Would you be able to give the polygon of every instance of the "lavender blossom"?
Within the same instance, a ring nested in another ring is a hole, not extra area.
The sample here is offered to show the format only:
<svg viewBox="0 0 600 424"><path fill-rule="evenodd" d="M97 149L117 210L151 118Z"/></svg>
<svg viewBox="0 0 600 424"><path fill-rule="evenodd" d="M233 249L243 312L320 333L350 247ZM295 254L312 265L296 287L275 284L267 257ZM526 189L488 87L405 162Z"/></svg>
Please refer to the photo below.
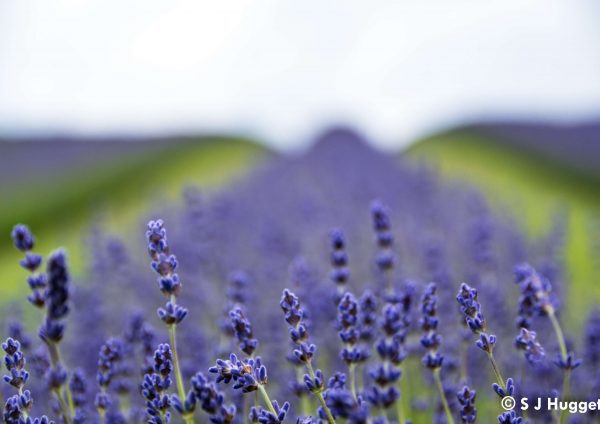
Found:
<svg viewBox="0 0 600 424"><path fill-rule="evenodd" d="M448 403L443 385L440 376L440 372L444 357L438 352L441 342L441 336L437 333L437 329L439 321L437 315L437 297L436 293L437 287L435 283L429 283L426 288L421 303L421 307L422 317L420 323L424 334L421 339L422 346L426 348L427 352L422 359L422 363L428 368L432 370L433 374L448 422L454 424L453 416Z"/></svg>
<svg viewBox="0 0 600 424"><path fill-rule="evenodd" d="M289 337L295 346L293 353L297 360L306 366L308 373L304 378L307 389L315 395L321 404L321 409L324 416L330 424L335 424L335 420L332 415L326 403L322 393L324 386L323 376L319 368L315 371L312 366L313 357L316 352L316 346L309 342L309 335L304 321L305 313L301 308L299 300L296 295L287 289L284 289L280 302L280 306L285 316L285 320L289 326Z"/></svg>
<svg viewBox="0 0 600 424"><path fill-rule="evenodd" d="M393 250L394 244L394 238L391 229L391 223L388 209L378 200L374 200L371 204L371 212L373 224L373 228L375 232L377 245L379 250L376 259L376 264L382 276L387 296L391 296L393 292L393 283L391 273L394 267L395 257Z"/></svg>
<svg viewBox="0 0 600 424"><path fill-rule="evenodd" d="M5 366L10 375L4 375L4 381L17 390L17 394L10 396L6 401L3 412L3 419L6 424L49 424L47 417L33 418L29 416L33 403L33 401L30 390L23 389L29 378L29 374L25 368L26 361L21 348L21 344L16 340L9 338L2 344L2 348L5 352L4 361Z"/></svg>
<svg viewBox="0 0 600 424"><path fill-rule="evenodd" d="M251 357L258 346L258 342L253 336L251 323L245 316L241 308L237 307L231 310L229 314L231 322L231 326L238 341L240 350L241 350Z"/></svg>
<svg viewBox="0 0 600 424"><path fill-rule="evenodd" d="M330 233L332 250L331 255L331 262L332 268L331 275L331 279L336 285L338 298L343 295L346 290L346 286L350 275L348 265L348 257L346 251L346 239L342 229L334 229Z"/></svg>
<svg viewBox="0 0 600 424"><path fill-rule="evenodd" d="M26 255L20 262L21 267L27 270L30 274L27 279L28 284L32 292L28 297L28 301L33 305L42 309L45 305L45 291L47 283L47 279L45 274L38 271L43 259L40 255L36 254L31 251L34 247L35 243L35 239L28 227L22 224L18 224L13 227L12 233L13 245Z"/></svg>
<svg viewBox="0 0 600 424"><path fill-rule="evenodd" d="M471 424L476 422L477 416L477 410L475 404L476 393L473 389L472 391L468 386L464 386L461 390L457 392L457 398L460 405L460 411L461 419L463 424Z"/></svg>
<svg viewBox="0 0 600 424"><path fill-rule="evenodd" d="M149 424L169 424L171 416L170 410L171 404L171 399L167 392L171 385L171 375L173 370L172 355L169 344L161 344L156 351L154 357L154 362L153 373L145 375L142 384L142 394L146 401L146 411Z"/></svg>
<svg viewBox="0 0 600 424"><path fill-rule="evenodd" d="M211 382L201 373L197 373L192 379L192 388L195 398L202 410L208 414L212 423L217 424L229 424L233 422L236 413L236 409L234 405L226 405L224 402L224 396L222 392L218 391L215 383Z"/></svg>
<svg viewBox="0 0 600 424"><path fill-rule="evenodd" d="M521 328L519 335L515 339L515 344L517 348L524 351L525 357L529 363L534 364L539 362L545 357L545 353L544 349L541 345L537 340L536 332L528 330L525 328Z"/></svg>
<svg viewBox="0 0 600 424"><path fill-rule="evenodd" d="M124 346L121 340L115 338L111 338L102 346L99 353L97 381L101 391L96 396L95 405L103 423L105 419L106 411L110 404L110 398L108 393L108 389L115 375L118 371L117 368L118 364L122 359Z"/></svg>

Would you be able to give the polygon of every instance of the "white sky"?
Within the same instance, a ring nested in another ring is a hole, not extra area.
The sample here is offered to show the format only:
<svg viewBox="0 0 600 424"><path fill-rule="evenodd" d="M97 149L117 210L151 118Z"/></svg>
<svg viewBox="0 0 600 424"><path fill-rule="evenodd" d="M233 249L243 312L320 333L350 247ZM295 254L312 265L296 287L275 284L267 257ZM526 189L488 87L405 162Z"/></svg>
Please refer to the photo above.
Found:
<svg viewBox="0 0 600 424"><path fill-rule="evenodd" d="M296 146L328 122L352 122L383 145L399 145L415 136L462 119L490 116L537 117L566 120L600 116L600 6L596 0L401 0L386 1L340 0L0 0L0 133L15 134L53 130L80 133L141 133L188 132L205 130L244 131L282 147Z"/></svg>

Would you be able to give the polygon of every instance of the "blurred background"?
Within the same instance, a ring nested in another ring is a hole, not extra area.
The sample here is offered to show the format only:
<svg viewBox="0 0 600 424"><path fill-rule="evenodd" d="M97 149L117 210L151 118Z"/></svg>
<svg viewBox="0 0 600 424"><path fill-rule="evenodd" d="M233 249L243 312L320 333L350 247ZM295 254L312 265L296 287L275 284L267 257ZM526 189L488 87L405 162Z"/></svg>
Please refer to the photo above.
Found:
<svg viewBox="0 0 600 424"><path fill-rule="evenodd" d="M547 230L558 214L567 221L567 269L578 304L594 305L600 300L598 250L600 230L600 4L594 0L411 1L308 1L242 0L223 1L5 0L0 2L0 297L3 303L27 291L8 236L13 223L27 222L38 236L40 253L60 244L69 247L76 275L85 269L84 237L93 222L101 221L112 231L121 231L139 223L140 212L180 199L182 186L192 183L214 191L233 178L241 178L261 161L280 155L298 155L311 147L315 135L332 124L344 123L364 132L375 147L393 156L435 167L443 178L480 187L498 212L515 215L533 238Z"/></svg>

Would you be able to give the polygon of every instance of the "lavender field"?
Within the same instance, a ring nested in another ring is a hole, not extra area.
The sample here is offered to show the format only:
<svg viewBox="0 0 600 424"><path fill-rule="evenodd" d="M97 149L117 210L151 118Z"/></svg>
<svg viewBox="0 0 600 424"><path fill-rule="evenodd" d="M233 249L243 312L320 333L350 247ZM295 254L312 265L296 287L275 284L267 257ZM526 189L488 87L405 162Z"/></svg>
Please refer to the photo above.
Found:
<svg viewBox="0 0 600 424"><path fill-rule="evenodd" d="M580 230L554 202L543 198L544 210L525 215L483 172L468 180L442 160L445 147L427 142L402 155L381 152L352 130L340 126L321 134L308 151L295 154L273 154L244 143L197 144L193 160L189 148L155 145L135 167L146 172L116 197L106 195L126 180L83 186L88 200L71 203L71 215L64 217L61 201L37 215L27 207L2 213L2 226L12 219L2 251L4 345L6 376L1 392L6 423L281 423L594 423L600 420L594 408L600 388L600 311L596 309L600 296L594 280L582 280L593 268L594 249L587 239L578 245L571 232ZM597 212L593 181L573 200L559 192L559 198L590 222ZM539 397L557 400L556 410L520 409ZM115 221L95 212L97 197L93 193L104 193L103 211L121 217ZM72 221L78 223L67 238L61 231ZM484 168L507 173L486 160ZM486 149L469 153L483 160ZM3 182L19 171L6 169ZM543 215L544 223L532 225L530 220ZM535 207L535 197L522 209ZM63 222L53 229L55 215Z"/></svg>

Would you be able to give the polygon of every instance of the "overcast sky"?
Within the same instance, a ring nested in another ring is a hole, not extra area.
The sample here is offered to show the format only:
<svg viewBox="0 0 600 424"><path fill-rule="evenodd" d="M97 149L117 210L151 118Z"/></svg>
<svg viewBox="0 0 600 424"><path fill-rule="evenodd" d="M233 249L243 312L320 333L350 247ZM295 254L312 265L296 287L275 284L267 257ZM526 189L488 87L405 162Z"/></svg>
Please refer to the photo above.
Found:
<svg viewBox="0 0 600 424"><path fill-rule="evenodd" d="M338 0L139 0L0 0L0 135L54 130L81 133L155 133L212 130L247 132L282 147L296 146L325 124L343 121L357 125L382 145L399 145L418 135L460 120L489 116L540 117L570 121L600 115L600 8L598 0L397 0L390 1Z"/></svg>

